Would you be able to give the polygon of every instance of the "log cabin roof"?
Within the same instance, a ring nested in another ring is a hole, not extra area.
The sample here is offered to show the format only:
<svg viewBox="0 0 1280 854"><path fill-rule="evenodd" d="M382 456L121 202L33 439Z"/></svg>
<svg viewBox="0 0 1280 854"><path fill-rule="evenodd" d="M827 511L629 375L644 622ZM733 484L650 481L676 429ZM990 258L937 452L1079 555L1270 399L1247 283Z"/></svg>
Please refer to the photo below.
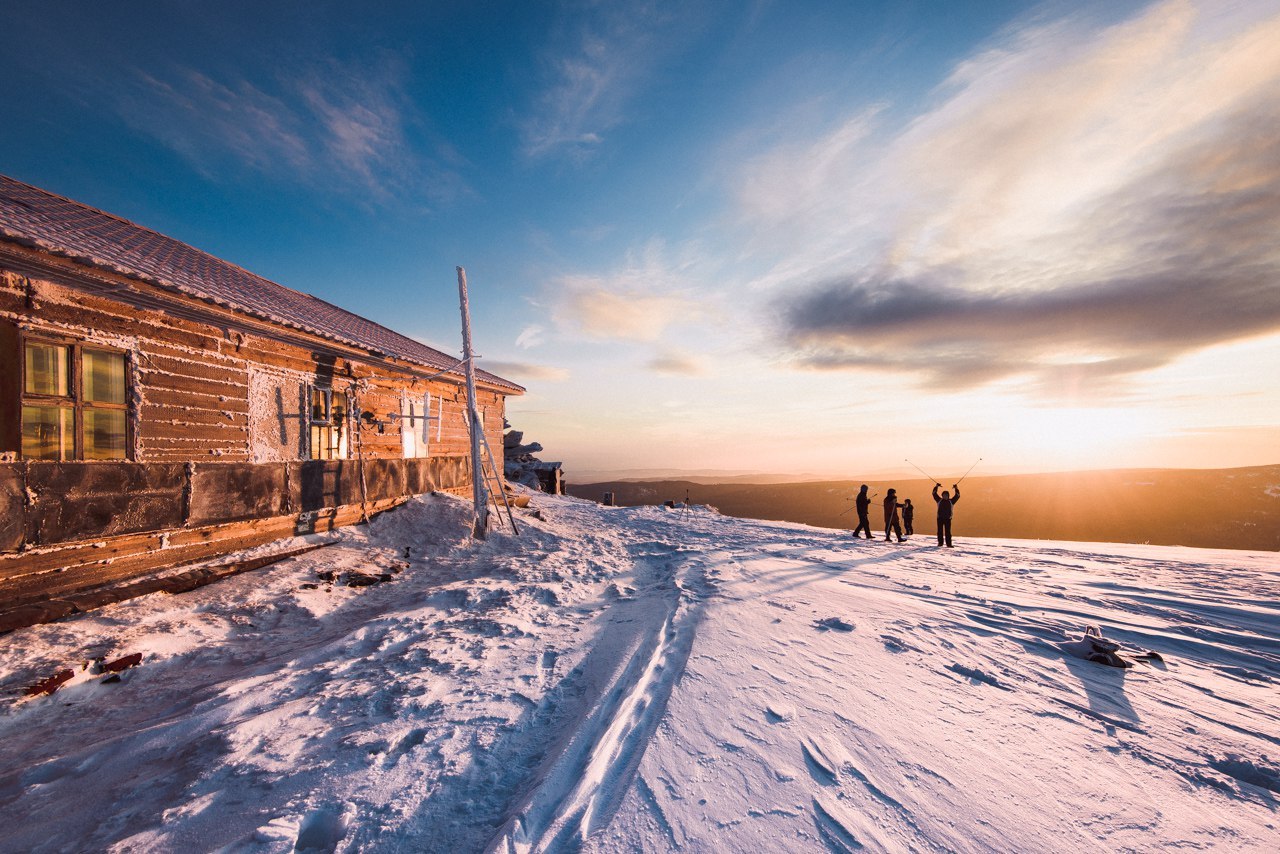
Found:
<svg viewBox="0 0 1280 854"><path fill-rule="evenodd" d="M0 174L0 237L98 268L108 270L281 325L291 327L377 354L394 357L436 370L461 374L457 359L381 325L311 295L282 286L228 262L135 223ZM524 391L521 386L478 368L477 379L516 393Z"/></svg>

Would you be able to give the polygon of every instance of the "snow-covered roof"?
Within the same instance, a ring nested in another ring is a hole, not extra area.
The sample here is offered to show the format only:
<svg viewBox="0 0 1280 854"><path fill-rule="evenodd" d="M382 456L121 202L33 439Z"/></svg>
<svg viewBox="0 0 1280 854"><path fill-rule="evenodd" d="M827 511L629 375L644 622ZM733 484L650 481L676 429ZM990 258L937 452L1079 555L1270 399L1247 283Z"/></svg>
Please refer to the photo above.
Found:
<svg viewBox="0 0 1280 854"><path fill-rule="evenodd" d="M458 359L311 295L287 288L179 241L118 217L0 174L0 238L30 246L89 265L121 274L281 325L308 332L376 354L390 356L440 371L455 367ZM480 369L476 378L512 391L524 391L521 386Z"/></svg>

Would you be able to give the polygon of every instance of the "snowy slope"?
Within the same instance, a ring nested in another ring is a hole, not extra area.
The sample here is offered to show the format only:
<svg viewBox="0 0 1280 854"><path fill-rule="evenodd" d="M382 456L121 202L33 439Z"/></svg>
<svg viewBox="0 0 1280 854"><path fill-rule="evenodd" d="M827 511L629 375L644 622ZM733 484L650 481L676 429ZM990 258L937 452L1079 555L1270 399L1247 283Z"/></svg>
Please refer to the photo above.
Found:
<svg viewBox="0 0 1280 854"><path fill-rule="evenodd" d="M539 851L1150 850L1177 847L1280 851L1280 561L1274 553L1021 541L965 541L942 553L921 537L900 545L850 540L847 532L650 508L604 508L578 500L536 497L518 538L499 533L482 545L466 540L467 505L436 495L339 535L336 545L182 596L155 595L0 638L0 851ZM1074 657L1058 644L1091 623L1132 650L1157 650L1166 661L1120 670ZM80 664L135 652L145 660L114 683ZM76 676L52 696L22 698L20 689L67 666ZM372 587L345 586L351 572L390 578Z"/></svg>

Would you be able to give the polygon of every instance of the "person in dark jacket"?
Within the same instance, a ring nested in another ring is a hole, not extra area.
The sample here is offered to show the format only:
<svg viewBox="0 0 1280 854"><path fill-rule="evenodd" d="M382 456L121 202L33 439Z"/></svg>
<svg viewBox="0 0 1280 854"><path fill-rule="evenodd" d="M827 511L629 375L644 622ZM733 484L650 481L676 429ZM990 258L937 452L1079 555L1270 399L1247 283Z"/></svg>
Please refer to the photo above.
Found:
<svg viewBox="0 0 1280 854"><path fill-rule="evenodd" d="M937 505L937 530L938 546L942 546L945 542L946 547L952 547L952 540L951 536L952 528L953 506L961 499L957 484L953 484L953 492L943 491L940 498L938 491L942 484L938 483L933 489L932 495Z"/></svg>
<svg viewBox="0 0 1280 854"><path fill-rule="evenodd" d="M911 499L906 499L902 507L902 520L904 531L904 536L910 537L914 532L913 527L914 508Z"/></svg>
<svg viewBox="0 0 1280 854"><path fill-rule="evenodd" d="M865 531L866 539L874 539L870 529L869 516L870 497L868 494L868 486L863 484L857 497L855 503L856 511L858 518L858 525L853 532L853 536L857 539L860 531Z"/></svg>
<svg viewBox="0 0 1280 854"><path fill-rule="evenodd" d="M890 529L895 534L899 543L904 541L899 523L899 516L898 511L901 506L897 501L896 489L890 488L887 493L883 503L885 519L885 540L890 542Z"/></svg>

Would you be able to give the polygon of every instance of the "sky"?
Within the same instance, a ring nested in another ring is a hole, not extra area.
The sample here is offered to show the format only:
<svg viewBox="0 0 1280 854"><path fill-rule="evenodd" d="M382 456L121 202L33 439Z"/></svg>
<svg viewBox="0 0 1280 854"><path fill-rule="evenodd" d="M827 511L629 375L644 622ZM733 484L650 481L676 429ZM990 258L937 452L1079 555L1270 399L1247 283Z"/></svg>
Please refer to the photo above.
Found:
<svg viewBox="0 0 1280 854"><path fill-rule="evenodd" d="M1231 467L1280 461L1280 0L1123 2L634 2L458 3L292 4L168 2L50 2L6 10L0 64L5 103L0 172L136 221L290 287L306 291L451 353L461 350L454 267L466 267L480 365L529 388L508 402L508 418L576 480L607 474L669 470L869 476L921 467L945 480L979 460L986 473L1137 467Z"/></svg>

